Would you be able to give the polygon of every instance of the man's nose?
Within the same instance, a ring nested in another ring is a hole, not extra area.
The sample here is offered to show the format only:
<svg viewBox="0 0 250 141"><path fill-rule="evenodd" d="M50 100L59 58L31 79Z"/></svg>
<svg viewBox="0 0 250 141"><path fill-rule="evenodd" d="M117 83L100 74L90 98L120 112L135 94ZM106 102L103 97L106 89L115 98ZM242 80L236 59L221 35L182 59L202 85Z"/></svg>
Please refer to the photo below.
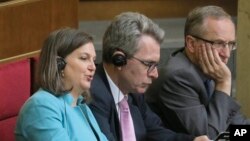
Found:
<svg viewBox="0 0 250 141"><path fill-rule="evenodd" d="M152 71L148 73L148 76L154 79L158 78L158 68L156 66Z"/></svg>

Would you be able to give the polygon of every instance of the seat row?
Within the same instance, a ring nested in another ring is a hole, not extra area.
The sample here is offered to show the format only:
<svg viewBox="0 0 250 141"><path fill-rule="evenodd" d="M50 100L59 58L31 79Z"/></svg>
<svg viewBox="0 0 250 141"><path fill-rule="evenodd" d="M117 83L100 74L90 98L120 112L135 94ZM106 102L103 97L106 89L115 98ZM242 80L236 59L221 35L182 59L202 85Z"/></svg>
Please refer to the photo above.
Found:
<svg viewBox="0 0 250 141"><path fill-rule="evenodd" d="M34 57L30 58L27 58L8 63L2 64L0 64L0 99L0 140L3 141L14 141L14 132L16 121L18 114L19 111L21 107L24 103L37 88L36 86L35 79L36 73L35 75L38 59L38 57Z"/></svg>

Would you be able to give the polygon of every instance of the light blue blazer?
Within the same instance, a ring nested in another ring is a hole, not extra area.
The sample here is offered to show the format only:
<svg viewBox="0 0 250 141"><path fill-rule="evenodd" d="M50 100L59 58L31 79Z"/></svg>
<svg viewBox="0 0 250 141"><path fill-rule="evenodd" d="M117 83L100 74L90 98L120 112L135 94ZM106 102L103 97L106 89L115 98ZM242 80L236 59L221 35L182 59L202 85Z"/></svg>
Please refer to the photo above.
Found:
<svg viewBox="0 0 250 141"><path fill-rule="evenodd" d="M81 104L83 97L78 98L77 106L73 107L71 105L73 98L71 94L66 94L62 96L57 97L46 91L40 88L36 93L29 98L23 106L19 114L16 127L15 132L16 141L71 141L96 141L98 140L103 141L107 141L106 137L101 131L92 113L89 108L86 104Z"/></svg>

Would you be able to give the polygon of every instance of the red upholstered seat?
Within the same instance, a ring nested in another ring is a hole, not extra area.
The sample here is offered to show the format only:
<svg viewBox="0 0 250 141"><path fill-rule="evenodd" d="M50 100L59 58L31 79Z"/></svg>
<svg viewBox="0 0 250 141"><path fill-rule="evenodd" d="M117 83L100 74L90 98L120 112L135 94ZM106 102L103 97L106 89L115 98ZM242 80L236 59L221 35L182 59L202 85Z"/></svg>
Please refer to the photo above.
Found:
<svg viewBox="0 0 250 141"><path fill-rule="evenodd" d="M15 116L13 117L7 118L3 120L0 121L0 140L3 141L15 141L14 135L14 131L17 118L17 116Z"/></svg>
<svg viewBox="0 0 250 141"><path fill-rule="evenodd" d="M14 130L16 123L16 119L18 115L18 113L21 107L28 98L30 95L31 86L30 81L31 80L30 73L30 62L29 58L24 60L18 61L2 65L0 63L0 141L14 141Z"/></svg>

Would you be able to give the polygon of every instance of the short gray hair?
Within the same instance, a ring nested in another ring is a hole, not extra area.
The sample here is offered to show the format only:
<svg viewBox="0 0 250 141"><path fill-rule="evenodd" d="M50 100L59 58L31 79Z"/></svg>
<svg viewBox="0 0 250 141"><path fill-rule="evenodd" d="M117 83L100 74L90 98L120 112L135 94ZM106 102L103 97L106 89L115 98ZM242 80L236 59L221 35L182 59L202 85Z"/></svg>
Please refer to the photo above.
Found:
<svg viewBox="0 0 250 141"><path fill-rule="evenodd" d="M122 50L128 57L133 55L138 49L137 45L142 35L148 35L152 37L160 44L161 44L164 38L165 33L163 29L162 29L150 19L142 14L134 12L124 12L114 18L114 19L108 27L104 35L103 40L103 61L109 63L113 62L112 61L112 57L113 53L117 50Z"/></svg>
<svg viewBox="0 0 250 141"><path fill-rule="evenodd" d="M214 6L210 5L211 6L198 7L189 12L187 19L186 20L185 26L185 30L184 34L186 38L187 35L192 35L201 36L203 33L205 29L203 28L202 27L203 23L206 18L211 17L217 19L224 19L222 18L230 19L233 23L232 17L222 8L218 6Z"/></svg>

